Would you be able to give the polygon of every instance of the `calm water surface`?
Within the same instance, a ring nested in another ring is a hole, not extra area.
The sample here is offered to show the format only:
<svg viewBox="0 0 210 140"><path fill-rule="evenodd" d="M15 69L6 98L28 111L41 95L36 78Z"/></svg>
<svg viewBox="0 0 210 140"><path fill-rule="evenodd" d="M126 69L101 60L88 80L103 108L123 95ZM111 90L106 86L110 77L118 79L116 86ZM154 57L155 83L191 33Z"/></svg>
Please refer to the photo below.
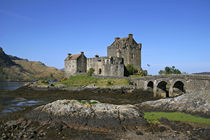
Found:
<svg viewBox="0 0 210 140"><path fill-rule="evenodd" d="M28 100L24 98L10 97L6 97L3 95L1 96L0 97L0 118L3 115L17 111L22 110L26 107L28 106L32 106L43 103L41 101L29 100ZM2 92L8 90L13 90L17 89L21 87L26 83L24 82L0 82L0 95L1 93Z"/></svg>
<svg viewBox="0 0 210 140"><path fill-rule="evenodd" d="M24 82L0 82L0 90L14 90L24 85L26 83Z"/></svg>

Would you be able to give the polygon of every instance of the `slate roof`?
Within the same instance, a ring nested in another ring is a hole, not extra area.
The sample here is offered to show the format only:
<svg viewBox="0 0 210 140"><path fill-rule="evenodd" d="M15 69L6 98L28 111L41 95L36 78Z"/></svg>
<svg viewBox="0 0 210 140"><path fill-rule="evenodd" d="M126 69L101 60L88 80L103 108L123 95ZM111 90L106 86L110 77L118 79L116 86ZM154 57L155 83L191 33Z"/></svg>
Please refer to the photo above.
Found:
<svg viewBox="0 0 210 140"><path fill-rule="evenodd" d="M126 38L121 38L114 41L110 46L112 46L116 44L120 43L126 46L128 43L129 45L129 37L124 37ZM132 39L133 43L138 44L133 38Z"/></svg>
<svg viewBox="0 0 210 140"><path fill-rule="evenodd" d="M80 54L77 54L69 56L65 59L65 61L70 60L76 60L82 55Z"/></svg>

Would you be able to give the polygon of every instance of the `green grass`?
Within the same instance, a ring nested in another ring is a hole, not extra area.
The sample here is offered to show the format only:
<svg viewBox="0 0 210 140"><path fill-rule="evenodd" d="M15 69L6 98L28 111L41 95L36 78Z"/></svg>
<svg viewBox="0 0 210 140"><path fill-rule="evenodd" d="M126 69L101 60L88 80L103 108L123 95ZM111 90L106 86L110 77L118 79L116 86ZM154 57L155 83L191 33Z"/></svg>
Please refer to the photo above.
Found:
<svg viewBox="0 0 210 140"><path fill-rule="evenodd" d="M129 80L125 79L109 79L95 78L90 76L76 75L78 76L73 76L68 79L68 80L61 82L60 83L71 87L71 86L75 87L78 86L82 86L93 85L101 87L106 86L114 86L119 85L124 86L129 85ZM58 84L57 82L56 84Z"/></svg>
<svg viewBox="0 0 210 140"><path fill-rule="evenodd" d="M145 112L144 114L144 118L148 120L151 123L157 123L160 118L164 117L168 119L169 120L175 121L188 122L199 123L206 124L210 124L210 119L198 117L196 116L192 116L192 115L180 112Z"/></svg>
<svg viewBox="0 0 210 140"><path fill-rule="evenodd" d="M99 102L95 101L86 100L83 100L79 101L80 103L85 104L97 104Z"/></svg>
<svg viewBox="0 0 210 140"><path fill-rule="evenodd" d="M131 75L129 76L133 78L144 77L142 75Z"/></svg>

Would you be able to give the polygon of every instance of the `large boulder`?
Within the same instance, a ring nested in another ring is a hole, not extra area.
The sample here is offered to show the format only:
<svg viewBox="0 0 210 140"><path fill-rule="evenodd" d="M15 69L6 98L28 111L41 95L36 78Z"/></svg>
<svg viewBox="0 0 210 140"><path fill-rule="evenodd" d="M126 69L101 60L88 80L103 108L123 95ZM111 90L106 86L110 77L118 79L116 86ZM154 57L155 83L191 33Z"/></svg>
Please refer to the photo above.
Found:
<svg viewBox="0 0 210 140"><path fill-rule="evenodd" d="M149 107L155 109L169 111L175 111L186 112L196 114L196 113L206 116L204 115L210 116L210 91L208 90L206 91L199 91L197 92L184 94L180 96L173 98L162 99L155 101L148 101L141 104L140 107L144 108Z"/></svg>
<svg viewBox="0 0 210 140"><path fill-rule="evenodd" d="M139 110L136 106L132 105L117 105L102 103L93 100L89 101L65 100L58 100L51 103L35 108L29 116L34 118L40 121L49 120L58 121L62 121L69 125L69 126L74 128L97 129L116 130L125 128L129 128L139 126L145 126L147 123L145 119L143 117L143 113L139 111Z"/></svg>

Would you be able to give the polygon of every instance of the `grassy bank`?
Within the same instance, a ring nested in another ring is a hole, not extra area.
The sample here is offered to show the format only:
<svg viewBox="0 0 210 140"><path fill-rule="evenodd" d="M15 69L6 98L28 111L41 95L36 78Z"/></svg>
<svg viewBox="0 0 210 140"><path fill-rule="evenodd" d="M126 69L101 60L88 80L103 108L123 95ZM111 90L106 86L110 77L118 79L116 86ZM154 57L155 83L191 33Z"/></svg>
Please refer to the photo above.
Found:
<svg viewBox="0 0 210 140"><path fill-rule="evenodd" d="M93 85L101 87L106 86L115 86L119 85L124 86L129 85L129 80L127 79L111 79L95 78L90 76L76 75L78 76L73 76L67 80L66 80L59 83L69 86L74 86L72 87L81 86Z"/></svg>
<svg viewBox="0 0 210 140"><path fill-rule="evenodd" d="M204 118L193 116L192 115L180 112L145 112L144 114L145 120L146 118L149 122L153 123L157 123L159 119L161 119L163 117L169 119L167 120L177 121L186 122L199 123L206 124L210 124L210 119Z"/></svg>

